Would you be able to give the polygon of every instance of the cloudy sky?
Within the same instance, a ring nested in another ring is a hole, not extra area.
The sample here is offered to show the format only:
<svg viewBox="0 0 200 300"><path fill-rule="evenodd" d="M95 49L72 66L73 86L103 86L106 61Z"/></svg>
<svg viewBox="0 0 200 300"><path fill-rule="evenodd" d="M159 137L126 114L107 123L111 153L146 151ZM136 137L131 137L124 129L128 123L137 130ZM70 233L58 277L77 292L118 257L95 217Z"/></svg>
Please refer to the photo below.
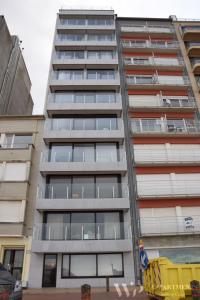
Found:
<svg viewBox="0 0 200 300"><path fill-rule="evenodd" d="M0 16L2 13L5 17L11 34L16 34L23 41L22 46L24 49L24 55L26 63L32 82L32 96L35 104L34 107L34 113L37 114L43 113L43 109L46 90L47 80L54 29L56 18L56 14L60 8L92 8L90 9L101 8L106 9L110 8L114 9L118 16L127 17L167 17L170 15L175 15L180 18L200 18L200 0L88 0L86 1L80 0L10 0L0 0Z"/></svg>

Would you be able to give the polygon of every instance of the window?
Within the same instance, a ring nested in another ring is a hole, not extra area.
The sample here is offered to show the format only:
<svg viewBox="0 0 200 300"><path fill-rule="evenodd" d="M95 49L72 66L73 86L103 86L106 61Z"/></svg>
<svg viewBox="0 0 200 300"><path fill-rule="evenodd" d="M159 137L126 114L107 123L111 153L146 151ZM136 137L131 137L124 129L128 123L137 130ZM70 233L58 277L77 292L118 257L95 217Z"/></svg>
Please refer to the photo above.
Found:
<svg viewBox="0 0 200 300"><path fill-rule="evenodd" d="M81 41L85 40L85 35L83 34L59 34L58 36L61 41L63 40L70 41Z"/></svg>
<svg viewBox="0 0 200 300"><path fill-rule="evenodd" d="M87 54L88 59L112 59L114 56L114 52L112 51L88 51Z"/></svg>
<svg viewBox="0 0 200 300"><path fill-rule="evenodd" d="M120 176L114 175L104 176L51 176L47 179L46 192L45 197L52 199L67 199L71 198L75 199L94 198L121 198L121 185Z"/></svg>
<svg viewBox="0 0 200 300"><path fill-rule="evenodd" d="M83 79L83 74L84 76L83 70L60 70L56 72L57 76L57 79L60 80L79 80Z"/></svg>
<svg viewBox="0 0 200 300"><path fill-rule="evenodd" d="M17 249L19 250L13 249L6 249L4 253L4 257L3 264L6 269L14 276L16 280L21 280L22 276L23 264L24 254L24 250L22 249Z"/></svg>
<svg viewBox="0 0 200 300"><path fill-rule="evenodd" d="M122 255L120 254L99 254L98 257L98 276L103 276L107 277L108 276L110 277L123 276L123 268Z"/></svg>
<svg viewBox="0 0 200 300"><path fill-rule="evenodd" d="M100 26L111 25L113 24L113 19L88 19L88 25Z"/></svg>
<svg viewBox="0 0 200 300"><path fill-rule="evenodd" d="M94 79L96 80L100 79L98 80L106 80L115 79L115 74L114 70L87 70L87 79L94 80Z"/></svg>
<svg viewBox="0 0 200 300"><path fill-rule="evenodd" d="M73 254L69 255L67 254L63 254L62 259L62 265L61 278L73 277L71 278L78 277L124 277L123 261L123 257L122 253L118 253L112 254L108 254Z"/></svg>
<svg viewBox="0 0 200 300"><path fill-rule="evenodd" d="M57 54L58 58L69 59L84 59L84 51L57 51Z"/></svg>
<svg viewBox="0 0 200 300"><path fill-rule="evenodd" d="M60 18L60 21L62 25L70 25L75 26L84 25L86 24L86 20L85 19L81 19L80 17L80 19L76 19L70 18L69 19L65 18Z"/></svg>
<svg viewBox="0 0 200 300"><path fill-rule="evenodd" d="M117 148L115 143L99 143L97 144L96 145L96 158L97 162L116 162L118 160L117 157Z"/></svg>
<svg viewBox="0 0 200 300"><path fill-rule="evenodd" d="M121 222L121 212L61 212L49 212L44 215L45 223L43 227L43 240L96 240L94 239L103 240L111 240L124 239L124 228Z"/></svg>
<svg viewBox="0 0 200 300"><path fill-rule="evenodd" d="M74 102L73 97L74 99L74 94L71 92L56 92L54 95L54 102L57 103L72 103Z"/></svg>
<svg viewBox="0 0 200 300"><path fill-rule="evenodd" d="M68 162L72 161L72 145L57 145L55 144L51 146L50 157L50 161L53 162Z"/></svg>
<svg viewBox="0 0 200 300"><path fill-rule="evenodd" d="M95 145L93 144L74 144L74 148L73 159L74 162L94 162L95 160L95 148L94 150Z"/></svg>
<svg viewBox="0 0 200 300"><path fill-rule="evenodd" d="M186 248L184 249L178 248L176 249L165 249L159 250L159 256L166 257L170 259L173 263L181 264L188 263L200 263L200 248Z"/></svg>
<svg viewBox="0 0 200 300"><path fill-rule="evenodd" d="M30 135L10 134L6 134L5 143L4 145L3 143L3 148L27 148L28 146L28 145L32 144L32 137L31 133Z"/></svg>
<svg viewBox="0 0 200 300"><path fill-rule="evenodd" d="M105 35L103 34L97 34L99 35L93 34L88 34L87 37L88 40L91 41L113 41L114 39L114 35L110 34Z"/></svg>
<svg viewBox="0 0 200 300"><path fill-rule="evenodd" d="M70 275L70 277L92 277L96 276L96 255L71 255Z"/></svg>

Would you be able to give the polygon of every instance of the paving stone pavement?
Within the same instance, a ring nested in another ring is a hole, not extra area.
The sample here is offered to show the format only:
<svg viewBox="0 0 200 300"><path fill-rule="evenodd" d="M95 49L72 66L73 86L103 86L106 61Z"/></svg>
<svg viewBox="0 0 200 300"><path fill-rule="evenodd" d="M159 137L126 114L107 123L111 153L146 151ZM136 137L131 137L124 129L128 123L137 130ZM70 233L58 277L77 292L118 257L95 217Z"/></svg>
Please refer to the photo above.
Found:
<svg viewBox="0 0 200 300"><path fill-rule="evenodd" d="M44 290L40 289L41 290L30 290L24 291L23 300L81 300L81 295L79 290L71 290L45 289ZM105 290L93 290L91 300L126 300L130 299L141 300L147 300L148 298L145 293L139 293L134 292L133 288L130 289L130 292L128 296L124 291L120 297L119 296L115 290L113 290L109 292L105 292Z"/></svg>

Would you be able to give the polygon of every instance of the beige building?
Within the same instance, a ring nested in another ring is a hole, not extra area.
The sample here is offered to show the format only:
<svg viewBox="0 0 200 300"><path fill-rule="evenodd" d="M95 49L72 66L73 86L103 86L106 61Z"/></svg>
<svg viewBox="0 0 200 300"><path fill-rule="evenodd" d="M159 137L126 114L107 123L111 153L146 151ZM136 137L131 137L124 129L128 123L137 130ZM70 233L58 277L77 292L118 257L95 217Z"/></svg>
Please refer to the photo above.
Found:
<svg viewBox="0 0 200 300"><path fill-rule="evenodd" d="M37 184L38 170L40 158L40 152L42 140L44 116L40 115L38 116L1 116L0 119L0 260L11 272L16 278L22 280L23 286L27 285L29 265L33 218L33 213L35 206L35 201L37 190Z"/></svg>

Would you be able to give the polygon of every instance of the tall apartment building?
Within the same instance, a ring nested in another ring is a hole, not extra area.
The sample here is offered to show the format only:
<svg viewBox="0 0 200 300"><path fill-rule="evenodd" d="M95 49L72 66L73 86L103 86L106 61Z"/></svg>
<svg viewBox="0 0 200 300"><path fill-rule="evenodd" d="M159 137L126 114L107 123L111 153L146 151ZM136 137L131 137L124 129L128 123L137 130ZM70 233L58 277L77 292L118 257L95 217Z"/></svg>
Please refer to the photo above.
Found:
<svg viewBox="0 0 200 300"><path fill-rule="evenodd" d="M30 262L30 256L33 220L35 208L35 202L37 190L37 182L38 170L40 159L43 131L44 116L1 116L0 119L0 261L13 275L17 279L22 281L24 287L27 286Z"/></svg>
<svg viewBox="0 0 200 300"><path fill-rule="evenodd" d="M200 261L199 253L200 243L199 237L200 189L200 132L198 107L199 96L195 83L185 44L184 28L173 16L167 19L119 18L111 11L85 10L60 10L57 17L45 107L46 115L44 134L44 146L41 161L38 193L36 205L29 286L34 288L45 287L77 287L86 282L94 286L105 286L105 278L110 277L110 283L138 283L140 278L140 270L138 254L138 240L143 239L149 257L167 256L175 261Z"/></svg>
<svg viewBox="0 0 200 300"><path fill-rule="evenodd" d="M33 103L31 95L30 96L31 83L27 69L21 51L19 38L16 36L11 36L8 29L4 16L0 16L0 81L0 115L31 115L33 107Z"/></svg>

